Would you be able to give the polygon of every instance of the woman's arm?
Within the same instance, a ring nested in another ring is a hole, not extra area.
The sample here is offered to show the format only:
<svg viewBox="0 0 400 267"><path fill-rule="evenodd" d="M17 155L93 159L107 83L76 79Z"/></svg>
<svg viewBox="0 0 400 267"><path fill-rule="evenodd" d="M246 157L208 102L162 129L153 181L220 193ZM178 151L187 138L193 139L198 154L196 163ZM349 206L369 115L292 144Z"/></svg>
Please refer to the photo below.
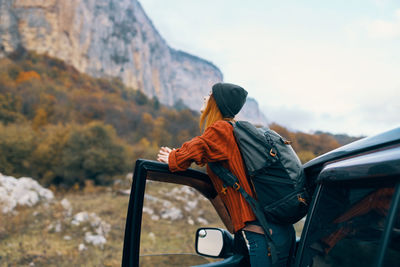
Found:
<svg viewBox="0 0 400 267"><path fill-rule="evenodd" d="M227 160L230 156L231 147L234 141L235 142L232 131L232 126L228 123L224 121L217 121L206 129L204 133L200 136L196 137L189 141L184 143L181 148L172 151L169 155L169 167L171 171L184 171L194 162L199 165L203 165L209 162L222 161Z"/></svg>
<svg viewBox="0 0 400 267"><path fill-rule="evenodd" d="M203 165L208 162L220 161L227 160L229 157L230 146L235 142L232 132L232 127L229 123L222 121L218 121L207 128L203 135L196 137L189 141L184 143L181 148L175 150L171 150L168 148L162 147L158 155L158 160L162 162L168 163L171 171L181 171L185 170L194 162L199 165Z"/></svg>

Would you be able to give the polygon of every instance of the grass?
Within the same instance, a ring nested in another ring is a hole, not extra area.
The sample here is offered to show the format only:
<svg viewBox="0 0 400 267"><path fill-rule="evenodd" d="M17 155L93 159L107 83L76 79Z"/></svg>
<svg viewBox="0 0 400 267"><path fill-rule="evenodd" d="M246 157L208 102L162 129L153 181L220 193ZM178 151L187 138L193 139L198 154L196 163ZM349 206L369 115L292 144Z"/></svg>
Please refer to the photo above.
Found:
<svg viewBox="0 0 400 267"><path fill-rule="evenodd" d="M100 188L100 190L85 190L90 192L56 194L56 199L48 205L43 204L30 208L17 208L17 214L9 215L0 214L0 266L47 266L120 266L122 257L124 231L129 197L119 195L109 189ZM197 222L192 225L187 223L187 216L190 212L184 211L185 217L175 221L166 219L152 220L148 214L143 213L142 231L141 254L178 253L184 253L195 254L194 247L194 233L201 225ZM85 243L87 250L83 251L78 250L79 244L84 243L84 233L90 230L90 224L74 226L70 224L71 218L65 217L65 211L59 202L66 197L72 205L73 215L81 211L94 212L104 221L111 225L111 229L107 237L107 242L103 249ZM156 209L155 213L162 211L157 209L157 205L161 205L164 200L171 201L172 205L182 209L183 202L175 200L173 195L167 195L176 185L163 184L162 188L152 182L147 187L146 194L150 194L160 199L160 203L145 203L146 206L152 206ZM219 219L212 215L207 209L212 208L210 203L204 199L199 201L198 206L191 216L194 220L196 215L203 213L202 217L212 223ZM61 232L49 228L49 225L61 224ZM208 262L189 255L185 255L190 261ZM223 226L220 222L216 222L212 226ZM168 262L175 262L169 256ZM152 259L148 257L147 262Z"/></svg>
<svg viewBox="0 0 400 267"><path fill-rule="evenodd" d="M193 195L189 195L188 201L197 201L197 205L193 210L187 211L185 208L187 203L183 193L179 191L180 186L156 182L151 182L146 185L146 194L151 196L162 197L162 201L166 202L170 201L176 207L180 208L183 215L183 219L173 220L162 219L158 220L152 220L150 215L146 213L143 214L143 221L141 235L141 254L177 253L195 253L194 245L195 241L195 232L200 227L224 227L221 221L213 208L212 209L211 203L195 191L193 191ZM169 209L162 206L161 202L156 202L145 199L144 206L149 207L154 210L156 214L162 214L163 210ZM208 221L206 225L195 220L200 217ZM170 194L167 192L172 192L175 187L175 194ZM189 218L194 222L188 224Z"/></svg>
<svg viewBox="0 0 400 267"><path fill-rule="evenodd" d="M39 266L120 266L121 262L126 210L128 200L127 196L118 196L111 192L101 192L94 194L76 194L58 195L53 203L48 205L39 205L34 208L19 208L16 215L1 215L0 226L0 266L26 266L30 265ZM64 210L59 202L63 197L67 197L73 208L73 214L83 211L95 212L105 221L111 225L111 230L107 237L107 242L103 249L86 244L87 250L80 252L78 248L79 244L84 243L84 233L90 228L86 225L74 226L70 224L63 214ZM60 233L49 229L49 225L58 222L62 225Z"/></svg>
<svg viewBox="0 0 400 267"><path fill-rule="evenodd" d="M38 205L33 208L17 208L17 214L11 215L0 214L0 266L121 266L125 223L129 197L116 194L116 190L102 187L90 187L83 192L57 193L55 199L52 203ZM152 196L145 199L144 206L153 211L153 214L143 213L141 237L141 255L155 255L167 253L172 255L165 256L141 257L140 261L142 266L166 265L177 266L177 258L181 263L186 260L189 264L200 264L212 261L195 255L194 243L196 230L200 227L224 227L209 201L196 192L188 193L179 186L165 183L149 182L146 187L146 196ZM72 216L79 212L84 211L96 213L101 219L111 225L111 229L106 237L107 241L103 248L84 243L85 232L93 230L88 223L78 226L70 225L71 217L66 216L65 210L59 202L66 197L72 205ZM174 220L162 217L163 212L169 211L175 207L182 212L182 218ZM87 249L80 252L78 248L80 244L85 244ZM56 231L54 225L61 225L60 231ZM198 217L207 220L207 224L202 221L197 221ZM189 203L197 202L196 208ZM177 253L183 253L186 255L173 256Z"/></svg>

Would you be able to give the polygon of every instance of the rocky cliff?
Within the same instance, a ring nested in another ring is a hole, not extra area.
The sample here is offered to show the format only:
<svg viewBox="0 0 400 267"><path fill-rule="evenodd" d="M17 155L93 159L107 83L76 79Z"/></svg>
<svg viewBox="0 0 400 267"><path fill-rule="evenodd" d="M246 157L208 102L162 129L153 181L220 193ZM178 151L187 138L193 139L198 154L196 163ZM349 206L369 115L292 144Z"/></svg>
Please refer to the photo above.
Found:
<svg viewBox="0 0 400 267"><path fill-rule="evenodd" d="M199 109L202 103L203 96L208 93L212 84L224 80L221 71L210 62L187 53L170 48L166 42L157 31L137 0L0 0L0 58L20 48L47 54L65 61L80 71L96 77L120 77L125 84L135 89L140 89L147 95L151 97L155 96L164 104L173 105L181 99L188 106L195 110Z"/></svg>
<svg viewBox="0 0 400 267"><path fill-rule="evenodd" d="M263 114L259 108L258 102L253 98L248 97L244 106L240 113L238 114L237 119L240 120L248 120L252 122L254 124L260 126L266 126L268 125L268 121L264 114Z"/></svg>

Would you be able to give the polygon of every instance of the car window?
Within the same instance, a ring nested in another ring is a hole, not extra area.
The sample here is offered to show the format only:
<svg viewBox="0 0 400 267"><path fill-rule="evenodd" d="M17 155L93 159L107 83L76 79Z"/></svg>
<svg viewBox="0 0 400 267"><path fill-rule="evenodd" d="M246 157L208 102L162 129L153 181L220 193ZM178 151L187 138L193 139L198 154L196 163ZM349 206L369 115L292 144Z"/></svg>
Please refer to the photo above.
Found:
<svg viewBox="0 0 400 267"><path fill-rule="evenodd" d="M398 208L396 215L396 220L395 220L393 229L391 234L391 238L388 249L385 256L384 261L384 266L390 267L393 266L399 266L400 264L400 208Z"/></svg>
<svg viewBox="0 0 400 267"><path fill-rule="evenodd" d="M370 187L356 188L343 186L334 186L330 185L322 188L319 201L314 214L311 219L301 266L372 266L375 264L381 238L385 225L385 220L389 210L394 191L394 187ZM387 255L387 261L395 261L400 262L398 247L392 246L391 251Z"/></svg>
<svg viewBox="0 0 400 267"><path fill-rule="evenodd" d="M210 258L206 258L196 255L195 248L195 235L197 228L207 226L225 228L210 201L193 188L186 186L153 181L147 181L143 207L140 249L140 266L187 266L207 263L212 261Z"/></svg>

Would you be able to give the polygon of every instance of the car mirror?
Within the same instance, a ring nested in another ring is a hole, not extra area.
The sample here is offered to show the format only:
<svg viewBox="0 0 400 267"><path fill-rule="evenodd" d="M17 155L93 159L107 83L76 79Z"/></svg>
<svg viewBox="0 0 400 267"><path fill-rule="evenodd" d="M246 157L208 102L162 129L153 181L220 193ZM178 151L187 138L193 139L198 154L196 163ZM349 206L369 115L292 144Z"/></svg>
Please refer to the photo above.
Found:
<svg viewBox="0 0 400 267"><path fill-rule="evenodd" d="M196 245L195 245L197 253L203 256L212 257L216 258L225 256L225 254L229 254L228 250L232 248L233 239L231 235L225 230L217 228L199 228L196 233Z"/></svg>

